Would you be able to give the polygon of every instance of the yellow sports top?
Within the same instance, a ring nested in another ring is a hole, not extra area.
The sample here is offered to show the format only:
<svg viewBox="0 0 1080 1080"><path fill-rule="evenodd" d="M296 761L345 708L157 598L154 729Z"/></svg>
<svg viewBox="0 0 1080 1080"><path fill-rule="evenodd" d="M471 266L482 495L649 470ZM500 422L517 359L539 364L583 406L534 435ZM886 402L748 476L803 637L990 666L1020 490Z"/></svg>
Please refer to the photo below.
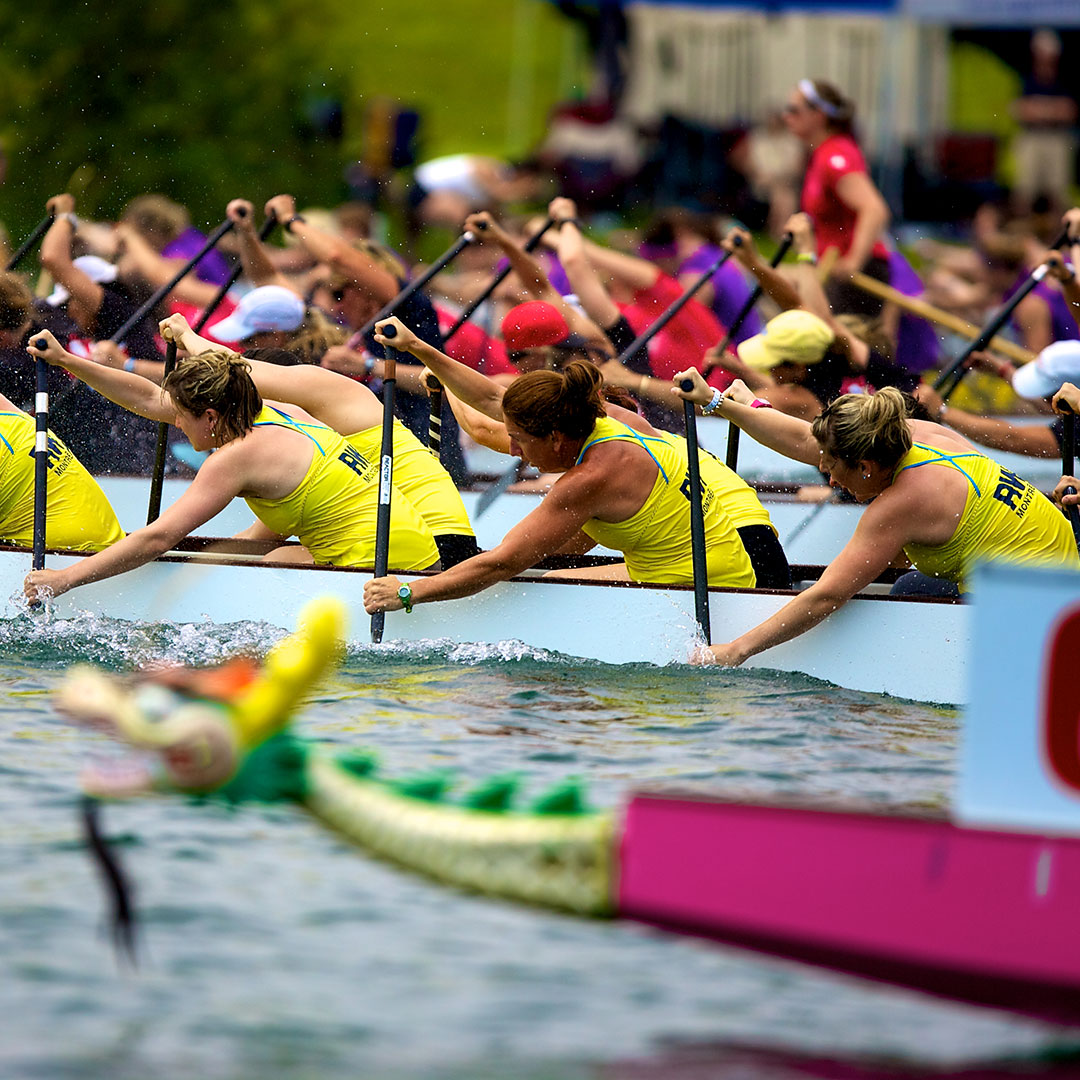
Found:
<svg viewBox="0 0 1080 1080"><path fill-rule="evenodd" d="M922 573L956 582L963 592L973 565L977 560L996 559L1019 564L1050 564L1080 567L1076 543L1066 518L1041 492L991 459L975 452L945 453L929 445L915 443L898 464L893 475L895 479L903 470L930 465L952 469L963 474L969 483L966 504L954 534L947 543L936 546L909 544L903 549L914 566Z"/></svg>
<svg viewBox="0 0 1080 1080"><path fill-rule="evenodd" d="M255 427L271 425L288 428L306 436L313 444L312 461L302 482L288 495L279 499L245 498L250 508L268 528L284 536L294 535L308 548L317 564L373 567L378 503L378 465L364 457L340 435L324 425L309 421L302 422L271 406L264 406L255 422ZM399 490L392 490L389 565L392 569L413 570L431 567L440 557L431 532L412 504Z"/></svg>
<svg viewBox="0 0 1080 1080"><path fill-rule="evenodd" d="M46 512L46 545L51 547L85 551L98 551L118 541L124 534L113 510L99 485L57 435L48 432L48 470ZM32 546L33 538L35 420L23 412L0 412L0 541L10 544Z"/></svg>
<svg viewBox="0 0 1080 1080"><path fill-rule="evenodd" d="M449 474L439 461L400 420L395 419L393 425L393 480L395 488L400 489L412 503L435 536L455 534L471 536L475 535L459 492ZM381 455L381 425L347 436L347 440L366 460L378 462Z"/></svg>
<svg viewBox="0 0 1080 1080"><path fill-rule="evenodd" d="M690 510L688 464L685 441L642 435L609 416L598 419L577 459L579 464L594 445L612 440L633 443L650 456L659 469L652 489L642 508L626 521L612 523L589 519L582 530L596 542L623 552L630 577L636 581L663 584L669 583L690 584L693 580L690 529ZM710 586L754 587L755 573L731 518L723 509L712 482L703 470L702 479L708 576Z"/></svg>

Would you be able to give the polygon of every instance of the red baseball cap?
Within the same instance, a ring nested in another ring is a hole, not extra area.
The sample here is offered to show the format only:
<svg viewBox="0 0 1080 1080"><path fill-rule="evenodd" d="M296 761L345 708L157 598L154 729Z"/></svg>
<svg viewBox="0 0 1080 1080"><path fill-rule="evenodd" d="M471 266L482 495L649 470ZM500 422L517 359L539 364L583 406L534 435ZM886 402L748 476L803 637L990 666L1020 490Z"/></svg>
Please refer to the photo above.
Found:
<svg viewBox="0 0 1080 1080"><path fill-rule="evenodd" d="M512 352L562 343L570 336L569 325L559 309L547 302L534 301L517 305L508 312L501 324L501 332L508 351Z"/></svg>

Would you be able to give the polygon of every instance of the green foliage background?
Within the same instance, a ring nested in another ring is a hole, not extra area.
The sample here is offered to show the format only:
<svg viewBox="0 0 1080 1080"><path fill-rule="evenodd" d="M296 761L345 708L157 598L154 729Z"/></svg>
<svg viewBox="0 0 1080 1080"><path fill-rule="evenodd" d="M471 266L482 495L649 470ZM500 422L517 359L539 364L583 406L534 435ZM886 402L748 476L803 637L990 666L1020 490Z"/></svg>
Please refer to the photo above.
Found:
<svg viewBox="0 0 1080 1080"><path fill-rule="evenodd" d="M229 198L244 194L257 202L283 189L295 193L303 203L334 203L344 196L343 167L362 151L365 108L379 96L417 108L422 114L422 155L462 151L519 154L541 137L549 107L580 84L584 63L578 31L542 0L396 0L384 3L312 0L21 0L0 6L0 126L9 159L6 182L0 188L0 214L17 240L41 218L47 197L80 182L79 209L87 215L112 218L135 193L159 190L188 205L197 224L216 225ZM315 100L336 97L344 104L345 132L340 144L314 135L305 112Z"/></svg>

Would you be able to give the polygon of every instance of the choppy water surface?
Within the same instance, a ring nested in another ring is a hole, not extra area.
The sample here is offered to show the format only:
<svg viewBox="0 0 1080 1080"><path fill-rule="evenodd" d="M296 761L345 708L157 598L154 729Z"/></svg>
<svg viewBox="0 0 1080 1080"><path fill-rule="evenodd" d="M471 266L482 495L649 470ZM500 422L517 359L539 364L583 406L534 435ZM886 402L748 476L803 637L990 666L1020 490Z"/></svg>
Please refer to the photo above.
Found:
<svg viewBox="0 0 1080 1080"><path fill-rule="evenodd" d="M239 648L264 650L278 635L261 627L137 627L98 619L44 624L29 619L0 623L0 1017L0 1075L36 1078L203 1078L430 1077L703 1077L731 1043L839 1058L870 1056L933 1069L997 1057L1033 1062L1076 1042L1036 1023L947 1004L627 924L580 921L461 895L372 861L289 808L226 809L165 799L111 807L105 819L138 886L144 960L135 974L119 969L102 932L104 901L78 838L74 801L78 768L106 747L98 737L66 727L51 712L48 695L69 663L86 659L118 670L161 656L187 662L215 661ZM519 769L534 790L570 774L587 776L592 803L607 807L634 785L660 780L734 793L858 797L888 806L946 807L959 731L954 711L832 689L796 676L579 663L506 645L419 650L355 649L301 718L303 732L341 745L378 747L387 773L449 767L466 778ZM759 1058L722 1075L772 1075Z"/></svg>

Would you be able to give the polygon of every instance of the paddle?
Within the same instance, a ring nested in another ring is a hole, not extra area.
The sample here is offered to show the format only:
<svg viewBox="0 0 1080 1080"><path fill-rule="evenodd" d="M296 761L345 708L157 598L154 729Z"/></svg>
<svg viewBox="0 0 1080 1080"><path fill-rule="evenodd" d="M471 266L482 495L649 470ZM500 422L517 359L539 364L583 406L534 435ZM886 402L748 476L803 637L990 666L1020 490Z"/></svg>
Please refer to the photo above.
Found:
<svg viewBox="0 0 1080 1080"><path fill-rule="evenodd" d="M886 284L861 272L856 272L850 279L857 287L927 321L935 323L969 339L976 339L981 332L979 327L918 297L909 296ZM1033 360L1036 354L1001 336L995 336L988 343L988 348L1020 363L1025 363Z"/></svg>
<svg viewBox="0 0 1080 1080"><path fill-rule="evenodd" d="M243 272L243 265L237 265L230 274L227 280L223 283L218 292L203 311L193 328L194 333L200 333L213 313ZM277 221L276 215L271 212L266 218L258 234L260 241L265 241L276 225ZM246 207L242 207L237 211L241 217L246 216Z"/></svg>
<svg viewBox="0 0 1080 1080"><path fill-rule="evenodd" d="M429 413L428 446L434 456L439 459L441 451L441 423L443 399L444 397L442 384L434 374L429 373L426 380L426 384L429 394L429 401L430 409Z"/></svg>
<svg viewBox="0 0 1080 1080"><path fill-rule="evenodd" d="M962 380L965 373L964 365L974 352L984 350L995 335L1003 328L1015 309L1045 277L1048 272L1048 264L1043 263L1032 272L1024 283L1003 307L992 317L977 337L939 376L933 384L933 388L940 392L943 400L947 400ZM1068 230L1063 230L1050 246L1054 249L1060 248L1068 239Z"/></svg>
<svg viewBox="0 0 1080 1080"><path fill-rule="evenodd" d="M484 514L505 491L520 478L525 465L521 459L515 458L509 467L479 495L472 514L473 521Z"/></svg>
<svg viewBox="0 0 1080 1080"><path fill-rule="evenodd" d="M495 290L509 275L512 271L512 267L507 266L497 274L481 294L469 303L461 313L456 321L444 336L444 342L448 342L472 316L482 303L488 299ZM544 233L548 231L554 223L554 218L548 217L537 232L536 232L525 242L524 251L530 253L538 246Z"/></svg>
<svg viewBox="0 0 1080 1080"><path fill-rule="evenodd" d="M729 349L736 334L763 293L763 287L759 281L752 291L729 328L717 351L722 355ZM737 471L737 466L741 429L736 425L729 422L726 452L726 465L733 471ZM771 268L776 268L786 255L795 240L792 232L785 232L780 244L769 263Z"/></svg>
<svg viewBox="0 0 1080 1080"><path fill-rule="evenodd" d="M688 471L693 575L696 617L706 644L711 644L711 632L708 590L708 578L702 492L695 409L691 402L684 399L684 410L689 467ZM691 392L694 387L692 380L688 378L681 381L680 385L683 392Z"/></svg>
<svg viewBox="0 0 1080 1080"><path fill-rule="evenodd" d="M732 256L732 252L725 251L689 286L687 290L666 309L657 320L648 327L621 353L616 358L617 362L624 365L638 354L682 309L693 297ZM734 237L734 243L739 244L739 237Z"/></svg>
<svg viewBox="0 0 1080 1080"><path fill-rule="evenodd" d="M383 400L383 420L381 442L381 454L374 568L374 578L386 577L388 567L392 479L393 467L393 427L396 380L396 354L394 349L384 348ZM371 638L373 643L381 643L384 630L385 612L376 612L371 617ZM391 338L397 335L396 326L388 325L382 332L382 337Z"/></svg>
<svg viewBox="0 0 1080 1080"><path fill-rule="evenodd" d="M125 322L113 335L111 339L115 344L121 344L128 333L159 304L211 249L235 226L231 219L223 222L214 231L199 250L166 284L162 286L135 312Z"/></svg>
<svg viewBox="0 0 1080 1080"><path fill-rule="evenodd" d="M459 255L461 251L476 240L475 234L466 230L451 247L418 278L408 284L374 316L366 322L354 336L356 338L364 338L374 328L376 324L394 314L398 307L423 287L437 274ZM478 223L478 229L486 228L486 224Z"/></svg>
<svg viewBox="0 0 1080 1080"><path fill-rule="evenodd" d="M34 248L54 222L54 216L50 213L42 219L10 258L5 268L6 271L13 271L27 254Z"/></svg>
<svg viewBox="0 0 1080 1080"><path fill-rule="evenodd" d="M1062 469L1063 475L1070 476L1074 475L1075 465L1075 416L1070 405L1060 398L1056 406L1063 411ZM1080 548L1080 509L1076 506L1067 506L1065 511L1074 533L1078 548ZM1070 485L1064 490L1063 495L1076 495L1076 489Z"/></svg>
<svg viewBox="0 0 1080 1080"><path fill-rule="evenodd" d="M158 424L157 437L148 508L147 526L156 520L160 514L167 446L168 424L163 421ZM177 344L174 339L167 342L164 375L168 376L176 366Z"/></svg>
<svg viewBox="0 0 1080 1080"><path fill-rule="evenodd" d="M33 536L32 570L44 570L45 560L47 511L48 461L48 421L49 405L48 382L48 363L42 356L35 357L35 379L36 383L35 410L36 431L34 457L35 463L34 484ZM44 337L34 343L35 348L43 350L48 349L48 342Z"/></svg>

